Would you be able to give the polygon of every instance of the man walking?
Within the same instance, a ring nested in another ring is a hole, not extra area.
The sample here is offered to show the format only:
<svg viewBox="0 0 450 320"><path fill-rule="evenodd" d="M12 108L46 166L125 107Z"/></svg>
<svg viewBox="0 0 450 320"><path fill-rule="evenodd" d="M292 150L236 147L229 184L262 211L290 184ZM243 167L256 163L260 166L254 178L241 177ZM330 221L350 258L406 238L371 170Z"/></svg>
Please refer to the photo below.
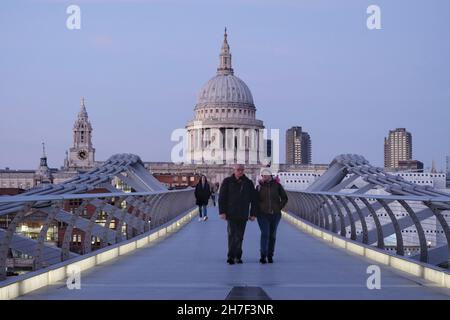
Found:
<svg viewBox="0 0 450 320"><path fill-rule="evenodd" d="M252 221L256 219L258 203L257 202L256 191L253 182L244 175L244 167L241 163L234 166L234 172L231 176L224 179L221 185L219 196L219 208L220 218L227 220L228 244L228 258L227 263L231 264L238 263L242 263L242 245L246 224L249 219Z"/></svg>

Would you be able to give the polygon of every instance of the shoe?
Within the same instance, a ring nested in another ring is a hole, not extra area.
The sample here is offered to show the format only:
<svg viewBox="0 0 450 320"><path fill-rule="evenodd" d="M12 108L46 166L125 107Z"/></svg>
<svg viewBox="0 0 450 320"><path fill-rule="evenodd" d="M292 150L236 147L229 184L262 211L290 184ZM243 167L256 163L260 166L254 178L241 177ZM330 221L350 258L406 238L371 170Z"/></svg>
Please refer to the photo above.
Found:
<svg viewBox="0 0 450 320"><path fill-rule="evenodd" d="M200 216L198 220L199 222L203 221L203 218L201 217Z"/></svg>
<svg viewBox="0 0 450 320"><path fill-rule="evenodd" d="M227 261L228 264L233 265L235 263L234 260L234 259L229 258Z"/></svg>
<svg viewBox="0 0 450 320"><path fill-rule="evenodd" d="M273 263L273 258L274 257L270 256L268 258L268 263Z"/></svg>
<svg viewBox="0 0 450 320"><path fill-rule="evenodd" d="M206 221L208 218L208 216L205 216L203 219L203 221Z"/></svg>
<svg viewBox="0 0 450 320"><path fill-rule="evenodd" d="M261 264L266 264L267 263L266 256L262 255L261 256L260 260L259 260Z"/></svg>
<svg viewBox="0 0 450 320"><path fill-rule="evenodd" d="M235 261L237 264L241 264L244 262L240 259L235 259Z"/></svg>

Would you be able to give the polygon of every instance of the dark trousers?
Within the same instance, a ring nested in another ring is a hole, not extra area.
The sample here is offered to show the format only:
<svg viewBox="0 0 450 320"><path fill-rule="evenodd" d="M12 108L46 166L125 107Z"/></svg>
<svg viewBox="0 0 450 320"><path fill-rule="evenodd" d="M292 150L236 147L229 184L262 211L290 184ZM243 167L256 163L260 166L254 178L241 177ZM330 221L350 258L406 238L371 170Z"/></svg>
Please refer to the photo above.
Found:
<svg viewBox="0 0 450 320"><path fill-rule="evenodd" d="M213 202L213 205L216 206L216 197L214 193L213 195L212 193L211 198Z"/></svg>
<svg viewBox="0 0 450 320"><path fill-rule="evenodd" d="M228 259L241 259L242 255L242 246L245 229L247 220L241 219L232 219L227 220L228 224L227 228L228 234Z"/></svg>
<svg viewBox="0 0 450 320"><path fill-rule="evenodd" d="M208 216L207 215L207 205L200 205L198 206L199 208L199 216L200 218Z"/></svg>
<svg viewBox="0 0 450 320"><path fill-rule="evenodd" d="M277 228L281 218L281 214L260 214L257 218L258 223L261 231L260 248L261 255L268 257L273 257L275 245Z"/></svg>

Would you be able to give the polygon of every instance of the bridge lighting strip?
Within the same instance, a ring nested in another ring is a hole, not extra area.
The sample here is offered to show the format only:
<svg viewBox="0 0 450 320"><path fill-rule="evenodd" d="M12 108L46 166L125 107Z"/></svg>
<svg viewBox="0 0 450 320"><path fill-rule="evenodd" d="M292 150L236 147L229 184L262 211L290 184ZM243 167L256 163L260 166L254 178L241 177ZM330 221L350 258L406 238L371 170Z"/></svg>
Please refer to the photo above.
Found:
<svg viewBox="0 0 450 320"><path fill-rule="evenodd" d="M372 246L366 245L341 236L320 228L308 222L303 221L291 214L283 211L282 214L283 218L301 230L316 237L320 238L335 245L340 248L358 255L363 256L382 265L386 265L392 268L423 279L430 282L435 286L445 288L450 288L450 274L447 270L425 263L390 253Z"/></svg>
<svg viewBox="0 0 450 320"><path fill-rule="evenodd" d="M194 208L176 220L173 220L161 226L136 237L92 252L57 264L52 265L46 268L34 271L8 279L0 283L0 300L9 300L64 280L69 276L73 268L79 268L82 272L109 261L116 259L121 256L132 252L144 246L152 244L157 240L180 229L193 219L198 213L198 208Z"/></svg>

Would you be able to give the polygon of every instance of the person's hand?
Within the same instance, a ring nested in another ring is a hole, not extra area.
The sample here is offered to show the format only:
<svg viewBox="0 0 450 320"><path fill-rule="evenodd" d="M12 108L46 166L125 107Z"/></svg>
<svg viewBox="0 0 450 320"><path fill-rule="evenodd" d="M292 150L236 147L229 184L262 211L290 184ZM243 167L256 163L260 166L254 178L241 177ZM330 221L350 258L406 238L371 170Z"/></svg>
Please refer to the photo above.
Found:
<svg viewBox="0 0 450 320"><path fill-rule="evenodd" d="M250 216L249 219L251 221L255 221L256 219L256 217L254 216Z"/></svg>
<svg viewBox="0 0 450 320"><path fill-rule="evenodd" d="M219 215L220 218L224 220L226 220L226 215L227 214L223 213Z"/></svg>

